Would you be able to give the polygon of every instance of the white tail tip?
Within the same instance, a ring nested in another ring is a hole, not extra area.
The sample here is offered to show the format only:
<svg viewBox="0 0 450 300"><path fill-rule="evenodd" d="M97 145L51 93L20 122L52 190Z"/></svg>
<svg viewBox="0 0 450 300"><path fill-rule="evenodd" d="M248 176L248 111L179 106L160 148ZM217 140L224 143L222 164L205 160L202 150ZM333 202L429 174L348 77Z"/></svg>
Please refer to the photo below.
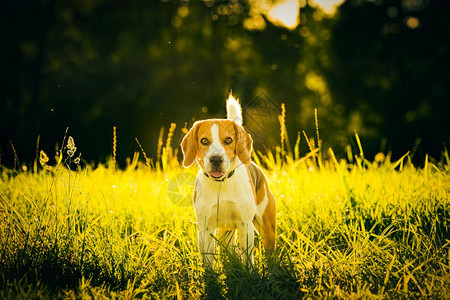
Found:
<svg viewBox="0 0 450 300"><path fill-rule="evenodd" d="M227 99L226 105L227 111L227 118L234 121L240 125L242 125L243 120L242 118L242 114L241 107L238 100L234 98L234 96L230 93Z"/></svg>

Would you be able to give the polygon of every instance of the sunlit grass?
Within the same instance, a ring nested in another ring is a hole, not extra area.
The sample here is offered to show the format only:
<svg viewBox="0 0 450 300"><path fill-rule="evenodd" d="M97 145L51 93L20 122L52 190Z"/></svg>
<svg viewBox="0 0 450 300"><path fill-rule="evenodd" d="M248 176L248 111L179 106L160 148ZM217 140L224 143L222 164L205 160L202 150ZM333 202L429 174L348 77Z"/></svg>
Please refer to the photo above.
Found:
<svg viewBox="0 0 450 300"><path fill-rule="evenodd" d="M450 185L448 153L441 163L424 160L424 167L418 168L411 165L408 154L396 161L380 153L374 162L365 161L362 145L352 161L336 158L332 150L324 151L307 139L311 151L304 156L287 154L283 147L254 157L257 162L265 166L269 181L278 203L278 249L273 257L266 256L259 242L256 250L254 267L244 266L238 257L226 251L215 269L206 271L201 267L196 240L197 227L192 206L179 205L171 200L166 189L170 180L182 172L196 172L181 168L176 158L176 151L169 146L162 147L159 161L151 162L146 158L140 163L137 153L123 171L115 167L115 157L107 164L94 167L76 164L64 151L57 157L55 165L49 166L44 156L41 165L30 171L2 170L0 184L0 298L167 298L188 299L205 298L258 299L311 297L315 298L426 297L446 298L450 296L449 251ZM175 129L172 124L169 142Z"/></svg>

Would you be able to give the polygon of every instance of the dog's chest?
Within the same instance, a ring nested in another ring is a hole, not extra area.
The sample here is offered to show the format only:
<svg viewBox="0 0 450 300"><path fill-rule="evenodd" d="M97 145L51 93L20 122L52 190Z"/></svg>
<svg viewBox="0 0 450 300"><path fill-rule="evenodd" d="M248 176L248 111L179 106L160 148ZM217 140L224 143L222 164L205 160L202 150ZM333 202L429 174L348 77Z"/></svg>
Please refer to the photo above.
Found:
<svg viewBox="0 0 450 300"><path fill-rule="evenodd" d="M244 167L243 170L236 170L236 174L223 182L214 182L200 174L198 178L198 185L199 187L198 196L195 200L194 206L198 223L200 227L231 229L235 229L244 226L253 220L256 210L256 206L251 183Z"/></svg>

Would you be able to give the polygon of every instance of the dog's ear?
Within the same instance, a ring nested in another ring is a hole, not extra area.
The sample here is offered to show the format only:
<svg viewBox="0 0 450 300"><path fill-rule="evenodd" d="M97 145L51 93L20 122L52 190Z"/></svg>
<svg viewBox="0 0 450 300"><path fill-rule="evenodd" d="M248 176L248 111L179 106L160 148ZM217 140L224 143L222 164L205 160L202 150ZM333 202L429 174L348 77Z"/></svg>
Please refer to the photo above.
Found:
<svg viewBox="0 0 450 300"><path fill-rule="evenodd" d="M183 167L187 167L191 166L194 162L197 156L198 151L197 134L199 126L201 122L195 122L191 129L189 131L184 137L181 143L181 146L183 154Z"/></svg>
<svg viewBox="0 0 450 300"><path fill-rule="evenodd" d="M234 123L237 140L236 141L236 153L240 160L240 161L246 165L249 165L251 162L251 158L253 141L250 135L243 128L243 127L234 122L232 123Z"/></svg>

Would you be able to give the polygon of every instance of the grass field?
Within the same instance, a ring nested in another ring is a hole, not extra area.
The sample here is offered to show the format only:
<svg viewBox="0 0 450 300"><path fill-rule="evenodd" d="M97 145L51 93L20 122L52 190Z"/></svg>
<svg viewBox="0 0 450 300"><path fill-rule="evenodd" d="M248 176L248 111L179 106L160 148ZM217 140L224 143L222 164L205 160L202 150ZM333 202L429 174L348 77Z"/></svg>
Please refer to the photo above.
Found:
<svg viewBox="0 0 450 300"><path fill-rule="evenodd" d="M92 298L97 299L128 298L173 299L243 299L356 298L450 298L450 183L448 155L444 155L441 162L431 162L425 156L423 168L416 168L410 163L408 154L396 161L379 153L373 163L364 160L362 150L345 160L336 159L331 150L323 153L312 147L310 153L298 159L298 153L284 155L281 148L274 154L260 154L254 159L265 165L269 181L278 203L278 248L274 256L266 256L259 242L255 251L255 264L252 268L241 264L237 256L224 250L214 269L205 271L201 265L196 240L196 226L193 208L189 201L195 169L181 169L170 146L162 149L160 160L154 164L136 154L125 170L118 170L113 159L107 164L93 167L79 162L74 144L69 144L53 163L43 152L33 166L18 170L2 169L0 183L0 299Z"/></svg>

